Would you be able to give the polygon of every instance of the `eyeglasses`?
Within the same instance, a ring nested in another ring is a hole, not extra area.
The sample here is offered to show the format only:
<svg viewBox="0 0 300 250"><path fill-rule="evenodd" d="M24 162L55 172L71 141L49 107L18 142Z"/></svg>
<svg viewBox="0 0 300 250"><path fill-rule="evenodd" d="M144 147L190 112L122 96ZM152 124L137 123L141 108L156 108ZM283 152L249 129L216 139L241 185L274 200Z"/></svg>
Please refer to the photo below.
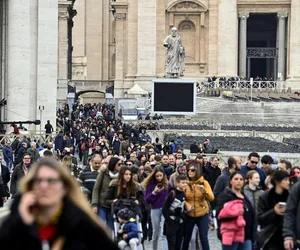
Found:
<svg viewBox="0 0 300 250"><path fill-rule="evenodd" d="M259 163L255 161L251 161L252 164L257 164Z"/></svg>
<svg viewBox="0 0 300 250"><path fill-rule="evenodd" d="M60 181L62 180L59 178L52 178L48 177L50 178L34 178L33 181L34 184L39 185L43 182L45 182L50 185L54 185Z"/></svg>
<svg viewBox="0 0 300 250"><path fill-rule="evenodd" d="M196 172L196 169L190 169L187 171L192 172Z"/></svg>
<svg viewBox="0 0 300 250"><path fill-rule="evenodd" d="M32 158L28 157L26 157L22 159L26 160L30 160Z"/></svg>

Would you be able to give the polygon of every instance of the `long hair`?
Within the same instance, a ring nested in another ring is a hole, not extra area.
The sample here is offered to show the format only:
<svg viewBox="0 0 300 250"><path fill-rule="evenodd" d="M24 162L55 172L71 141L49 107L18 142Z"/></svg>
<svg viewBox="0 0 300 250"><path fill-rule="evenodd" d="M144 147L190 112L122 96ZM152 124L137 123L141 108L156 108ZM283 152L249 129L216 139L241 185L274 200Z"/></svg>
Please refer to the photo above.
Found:
<svg viewBox="0 0 300 250"><path fill-rule="evenodd" d="M168 186L168 180L166 175L164 171L164 168L160 166L156 166L146 179L142 182L142 186L145 188L151 183L156 183L157 181L156 182L156 178L155 176L157 172L159 172L163 173L163 177L162 184L166 189Z"/></svg>
<svg viewBox="0 0 300 250"><path fill-rule="evenodd" d="M98 217L93 213L84 195L80 191L79 187L75 180L71 177L67 170L61 166L61 164L53 159L46 159L36 163L33 167L32 167L27 176L24 177L20 182L20 189L21 195L32 190L34 179L36 178L37 174L41 167L47 167L53 170L58 173L64 185L66 192L65 197L74 203L76 207L83 211L93 222L109 235L107 230L104 225L100 222Z"/></svg>
<svg viewBox="0 0 300 250"><path fill-rule="evenodd" d="M66 167L70 169L72 165L72 156L68 155L67 155L63 157L62 162L63 167Z"/></svg>
<svg viewBox="0 0 300 250"><path fill-rule="evenodd" d="M186 164L187 174L188 180L191 180L188 175L188 170L189 172L190 167L193 167L191 166L195 167L196 172L196 176L195 178L196 180L200 178L202 175L203 177L203 166L201 166L201 164L196 160L192 160L190 161Z"/></svg>
<svg viewBox="0 0 300 250"><path fill-rule="evenodd" d="M117 157L111 157L111 158L108 164L108 167L107 167L109 171L114 172L116 164L121 160Z"/></svg>
<svg viewBox="0 0 300 250"><path fill-rule="evenodd" d="M122 166L119 173L117 184L117 196L119 197L123 195L123 191L125 186L126 186L126 194L127 198L136 197L136 190L137 192L136 186L132 178L133 176L132 169L126 166ZM131 175L129 182L125 182L124 177L126 171L130 171Z"/></svg>

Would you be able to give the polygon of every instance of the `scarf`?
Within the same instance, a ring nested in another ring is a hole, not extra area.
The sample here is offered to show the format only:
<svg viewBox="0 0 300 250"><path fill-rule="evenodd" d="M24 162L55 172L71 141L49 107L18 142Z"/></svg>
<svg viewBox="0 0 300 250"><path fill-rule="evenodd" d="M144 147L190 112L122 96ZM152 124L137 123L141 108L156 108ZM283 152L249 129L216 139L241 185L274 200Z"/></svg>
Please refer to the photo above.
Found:
<svg viewBox="0 0 300 250"><path fill-rule="evenodd" d="M109 170L109 174L110 178L115 179L117 179L119 174L118 172L116 173L114 173L110 171Z"/></svg>

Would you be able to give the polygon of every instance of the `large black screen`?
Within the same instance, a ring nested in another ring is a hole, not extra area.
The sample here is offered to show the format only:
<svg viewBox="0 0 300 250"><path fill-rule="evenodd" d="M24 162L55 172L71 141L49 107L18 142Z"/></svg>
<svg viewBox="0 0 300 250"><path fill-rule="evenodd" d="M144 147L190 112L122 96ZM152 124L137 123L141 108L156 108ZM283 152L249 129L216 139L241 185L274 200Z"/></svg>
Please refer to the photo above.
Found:
<svg viewBox="0 0 300 250"><path fill-rule="evenodd" d="M189 112L194 112L194 83L190 82L181 82L183 83L177 82L154 82L153 104L153 112Z"/></svg>

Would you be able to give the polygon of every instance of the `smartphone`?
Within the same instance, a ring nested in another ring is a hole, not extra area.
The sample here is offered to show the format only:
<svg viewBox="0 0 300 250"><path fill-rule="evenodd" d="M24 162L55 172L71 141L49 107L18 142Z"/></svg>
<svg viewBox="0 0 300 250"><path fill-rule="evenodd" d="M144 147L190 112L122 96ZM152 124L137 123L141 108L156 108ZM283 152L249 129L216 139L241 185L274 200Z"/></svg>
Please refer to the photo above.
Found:
<svg viewBox="0 0 300 250"><path fill-rule="evenodd" d="M162 184L158 184L157 186L160 190L163 186Z"/></svg>
<svg viewBox="0 0 300 250"><path fill-rule="evenodd" d="M281 206L286 206L287 203L285 202L279 202L278 204Z"/></svg>

